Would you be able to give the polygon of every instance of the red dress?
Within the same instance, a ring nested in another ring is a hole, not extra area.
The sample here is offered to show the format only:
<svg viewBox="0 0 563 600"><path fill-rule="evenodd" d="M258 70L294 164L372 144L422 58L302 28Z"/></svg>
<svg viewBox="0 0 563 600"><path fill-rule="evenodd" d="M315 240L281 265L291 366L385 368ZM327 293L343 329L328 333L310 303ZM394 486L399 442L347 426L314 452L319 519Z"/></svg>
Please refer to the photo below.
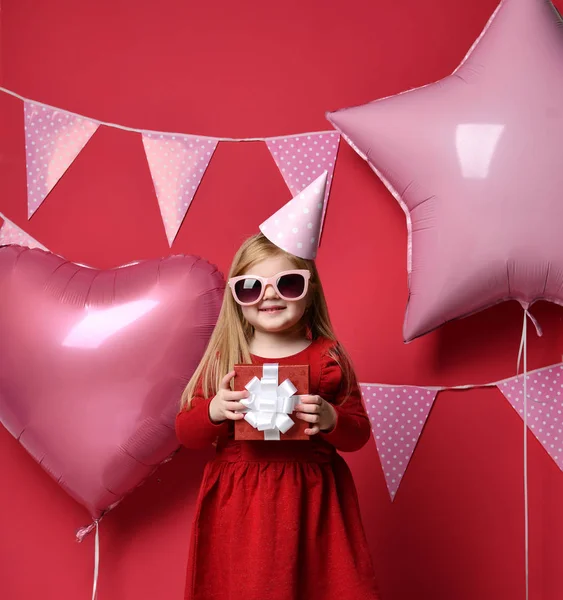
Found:
<svg viewBox="0 0 563 600"><path fill-rule="evenodd" d="M206 465L191 536L185 600L377 600L378 596L369 552L361 520L356 491L350 471L336 450L353 451L360 449L370 438L370 426L357 385L342 405L341 385L342 373L336 362L327 354L332 342L321 338L299 353L288 357L269 359L253 356L253 363L310 364L310 393L319 395L335 405L338 417L337 424L331 432L318 434L309 441L234 441L232 421L216 425L210 421L208 410L210 399L194 397L191 410L181 412L176 418L176 433L181 443L188 448L202 448L218 439L216 457Z"/></svg>

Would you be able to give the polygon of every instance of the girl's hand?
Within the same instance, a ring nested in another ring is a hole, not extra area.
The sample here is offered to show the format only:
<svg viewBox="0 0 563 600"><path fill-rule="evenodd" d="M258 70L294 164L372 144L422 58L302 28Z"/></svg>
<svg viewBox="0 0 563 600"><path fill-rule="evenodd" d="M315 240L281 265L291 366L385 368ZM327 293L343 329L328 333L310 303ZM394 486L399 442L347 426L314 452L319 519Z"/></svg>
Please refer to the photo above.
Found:
<svg viewBox="0 0 563 600"><path fill-rule="evenodd" d="M305 434L311 436L317 434L321 431L328 431L334 428L336 424L337 416L335 409L329 402L317 395L299 395L300 403L295 406L296 417L313 425L304 431Z"/></svg>
<svg viewBox="0 0 563 600"><path fill-rule="evenodd" d="M234 411L243 411L246 407L239 401L249 397L249 393L247 390L241 391L232 391L229 384L235 375L235 371L231 371L222 380L216 395L211 401L209 407L209 415L212 422L218 423L226 419L233 420L239 420L244 419L245 414Z"/></svg>

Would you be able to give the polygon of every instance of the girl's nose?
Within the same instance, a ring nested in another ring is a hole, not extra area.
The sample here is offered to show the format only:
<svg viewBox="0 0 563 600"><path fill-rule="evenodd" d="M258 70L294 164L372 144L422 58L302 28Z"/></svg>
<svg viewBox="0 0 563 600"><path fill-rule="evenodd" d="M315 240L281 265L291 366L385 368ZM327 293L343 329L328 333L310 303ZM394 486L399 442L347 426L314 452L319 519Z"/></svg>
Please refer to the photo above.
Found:
<svg viewBox="0 0 563 600"><path fill-rule="evenodd" d="M266 287L264 294L264 299L273 299L278 297L276 292L273 286L269 284Z"/></svg>

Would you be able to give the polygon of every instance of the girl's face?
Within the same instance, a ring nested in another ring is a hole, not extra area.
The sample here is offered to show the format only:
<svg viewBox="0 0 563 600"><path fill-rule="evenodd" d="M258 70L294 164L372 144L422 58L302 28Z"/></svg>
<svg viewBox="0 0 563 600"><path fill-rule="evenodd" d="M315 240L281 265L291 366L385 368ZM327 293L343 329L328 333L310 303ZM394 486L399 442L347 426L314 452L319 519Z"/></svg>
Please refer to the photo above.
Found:
<svg viewBox="0 0 563 600"><path fill-rule="evenodd" d="M268 333L276 333L283 332L299 325L307 307L307 295L298 301L286 301L280 297L272 286L268 285L260 302L250 306L241 306L243 315L250 324L257 330ZM285 256L276 256L255 264L241 275L255 275L263 277L271 277L281 272L296 269L295 265Z"/></svg>

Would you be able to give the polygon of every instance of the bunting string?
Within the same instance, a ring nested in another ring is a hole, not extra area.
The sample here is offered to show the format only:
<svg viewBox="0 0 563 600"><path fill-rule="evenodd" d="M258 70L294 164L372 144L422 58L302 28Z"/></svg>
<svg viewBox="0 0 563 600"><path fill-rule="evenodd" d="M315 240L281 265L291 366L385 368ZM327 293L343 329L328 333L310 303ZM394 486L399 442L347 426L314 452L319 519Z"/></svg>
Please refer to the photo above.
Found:
<svg viewBox="0 0 563 600"><path fill-rule="evenodd" d="M195 135L181 132L167 132L131 127L111 122L97 119L83 115L30 99L9 89L0 86L0 92L4 93L27 103L28 102L50 110L55 110L82 119L86 119L96 124L125 131L143 134L144 133L175 135L179 136L188 135ZM199 137L213 140L219 142L265 142L269 140L278 140L288 138L295 138L305 135L332 134L337 135L334 130L323 130L321 131L315 131L275 136L261 137L248 137L244 138L224 137L211 136L202 134Z"/></svg>

